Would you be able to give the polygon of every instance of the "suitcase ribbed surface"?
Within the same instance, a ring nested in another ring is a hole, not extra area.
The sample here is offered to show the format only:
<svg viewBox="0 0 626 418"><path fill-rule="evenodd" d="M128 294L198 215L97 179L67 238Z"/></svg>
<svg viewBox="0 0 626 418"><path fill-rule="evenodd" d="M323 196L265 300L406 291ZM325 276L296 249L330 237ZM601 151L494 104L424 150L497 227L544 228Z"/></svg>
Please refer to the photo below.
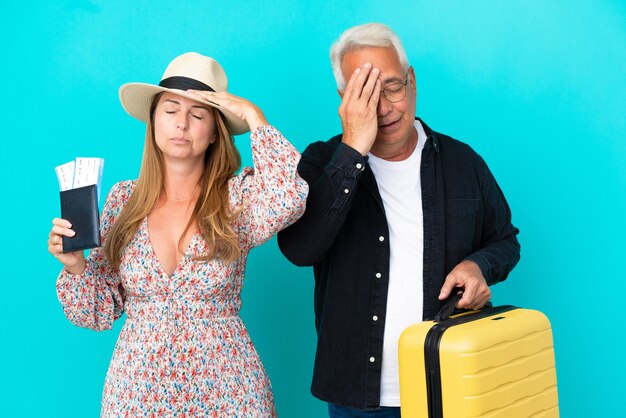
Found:
<svg viewBox="0 0 626 418"><path fill-rule="evenodd" d="M445 330L439 343L439 362L441 386L439 394L444 418L480 417L484 418L559 417L552 333L548 319L541 312L524 309L515 309L453 326ZM422 405L427 402L424 380L424 341L429 329L435 325L431 320L408 328L402 336L400 342L400 371L402 410L402 418L429 417L428 412Z"/></svg>

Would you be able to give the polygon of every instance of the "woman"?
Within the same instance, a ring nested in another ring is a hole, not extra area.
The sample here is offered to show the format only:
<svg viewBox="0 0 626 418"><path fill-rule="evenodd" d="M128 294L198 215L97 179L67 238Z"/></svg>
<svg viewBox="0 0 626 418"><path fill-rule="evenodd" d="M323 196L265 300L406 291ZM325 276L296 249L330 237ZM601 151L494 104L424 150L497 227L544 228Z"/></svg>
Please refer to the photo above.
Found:
<svg viewBox="0 0 626 418"><path fill-rule="evenodd" d="M98 330L109 329L125 310L127 318L118 340L105 381L101 415L109 417L140 416L276 416L269 380L238 313L241 305L240 295L248 252L297 219L303 211L308 187L295 170L301 155L276 129L268 125L260 109L248 101L226 92L227 80L224 71L214 59L189 52L176 58L168 66L159 86L131 82L120 88L120 99L127 113L147 122L143 160L138 180L118 182L109 193L101 217L102 249L94 249L86 260L81 252L62 254L62 237L74 236L69 221L54 218L49 240L49 251L65 266L57 279L57 293L66 315L73 324ZM255 169L247 168L235 176L241 159L230 135L247 131L249 127Z"/></svg>

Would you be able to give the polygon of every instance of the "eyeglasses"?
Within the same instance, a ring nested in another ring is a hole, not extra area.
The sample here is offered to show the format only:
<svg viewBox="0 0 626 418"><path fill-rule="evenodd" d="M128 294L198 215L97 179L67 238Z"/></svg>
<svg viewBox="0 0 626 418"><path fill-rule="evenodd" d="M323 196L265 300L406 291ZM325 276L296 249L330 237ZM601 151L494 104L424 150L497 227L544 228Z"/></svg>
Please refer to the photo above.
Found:
<svg viewBox="0 0 626 418"><path fill-rule="evenodd" d="M389 102L393 103L401 101L406 96L408 80L408 70L407 72L404 84L399 82L390 84L385 87L382 91L384 96Z"/></svg>

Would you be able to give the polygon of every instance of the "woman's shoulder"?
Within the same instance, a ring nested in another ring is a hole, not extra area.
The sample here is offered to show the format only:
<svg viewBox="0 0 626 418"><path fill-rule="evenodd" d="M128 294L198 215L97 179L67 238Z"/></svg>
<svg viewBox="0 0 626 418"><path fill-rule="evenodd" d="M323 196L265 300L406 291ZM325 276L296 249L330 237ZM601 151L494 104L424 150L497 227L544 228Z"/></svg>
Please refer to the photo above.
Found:
<svg viewBox="0 0 626 418"><path fill-rule="evenodd" d="M122 204L126 202L132 193L136 185L136 180L125 180L117 183L112 186L110 190L108 195L107 200L111 200L116 201Z"/></svg>

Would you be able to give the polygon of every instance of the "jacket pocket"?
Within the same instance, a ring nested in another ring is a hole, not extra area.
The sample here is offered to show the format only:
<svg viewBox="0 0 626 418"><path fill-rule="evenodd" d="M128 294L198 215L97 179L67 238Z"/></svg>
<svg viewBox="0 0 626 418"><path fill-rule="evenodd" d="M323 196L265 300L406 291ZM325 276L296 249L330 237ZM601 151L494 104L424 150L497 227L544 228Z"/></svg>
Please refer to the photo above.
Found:
<svg viewBox="0 0 626 418"><path fill-rule="evenodd" d="M446 199L445 215L446 247L446 251L462 251L471 249L474 237L476 217L479 205L479 199Z"/></svg>

